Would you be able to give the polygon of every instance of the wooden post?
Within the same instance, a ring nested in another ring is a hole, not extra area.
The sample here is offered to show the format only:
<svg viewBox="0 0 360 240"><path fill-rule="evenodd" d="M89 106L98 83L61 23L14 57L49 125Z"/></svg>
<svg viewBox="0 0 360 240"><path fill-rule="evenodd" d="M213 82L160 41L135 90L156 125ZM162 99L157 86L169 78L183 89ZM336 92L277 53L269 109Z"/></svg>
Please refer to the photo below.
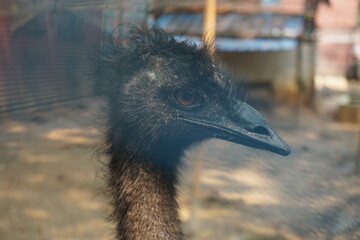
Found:
<svg viewBox="0 0 360 240"><path fill-rule="evenodd" d="M214 44L216 36L216 27L217 5L216 0L205 0L204 18L203 25L203 39L204 41L210 48L211 53L214 54L215 52L215 48Z"/></svg>
<svg viewBox="0 0 360 240"><path fill-rule="evenodd" d="M359 122L358 138L358 148L355 160L355 172L356 174L360 174L360 124Z"/></svg>
<svg viewBox="0 0 360 240"><path fill-rule="evenodd" d="M203 160L205 144L203 143L202 143L197 150L196 155L193 171L192 182L191 188L192 196L190 210L190 220L189 224L190 228L190 234L192 238L193 239L197 239L196 235L198 228L199 230L198 223L198 209L200 198L201 173L201 172L203 165Z"/></svg>
<svg viewBox="0 0 360 240"><path fill-rule="evenodd" d="M193 239L197 239L196 234L198 229L197 212L200 197L201 173L202 168L203 164L203 158L205 145L201 144L197 150L192 179L192 184L191 188L192 196L190 210L190 233ZM216 24L217 8L216 0L205 0L204 18L203 25L203 40L209 48L211 54L214 55L215 53Z"/></svg>
<svg viewBox="0 0 360 240"><path fill-rule="evenodd" d="M360 175L360 120L358 123L358 146L357 153L355 161L355 173ZM352 49L354 49L354 45L355 45L358 43L357 34L359 32L360 26L360 3L358 3L358 20L357 25L355 28L355 30L353 36L353 45ZM357 89L359 89L358 85L356 88Z"/></svg>

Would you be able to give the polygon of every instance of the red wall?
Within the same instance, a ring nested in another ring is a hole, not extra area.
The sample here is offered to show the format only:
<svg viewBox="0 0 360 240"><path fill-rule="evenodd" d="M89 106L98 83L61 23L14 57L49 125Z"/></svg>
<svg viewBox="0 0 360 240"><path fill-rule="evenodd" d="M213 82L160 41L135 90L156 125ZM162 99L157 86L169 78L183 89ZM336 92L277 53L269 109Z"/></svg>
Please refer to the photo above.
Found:
<svg viewBox="0 0 360 240"><path fill-rule="evenodd" d="M358 5L358 0L331 0L331 7L324 4L320 4L318 11L317 18L317 24L319 28L351 28L355 27L357 23Z"/></svg>
<svg viewBox="0 0 360 240"><path fill-rule="evenodd" d="M332 0L330 7L323 4L319 6L317 17L316 19L318 28L318 37L317 64L318 73L342 75L344 76L353 52L353 29L357 26L358 6L358 0Z"/></svg>

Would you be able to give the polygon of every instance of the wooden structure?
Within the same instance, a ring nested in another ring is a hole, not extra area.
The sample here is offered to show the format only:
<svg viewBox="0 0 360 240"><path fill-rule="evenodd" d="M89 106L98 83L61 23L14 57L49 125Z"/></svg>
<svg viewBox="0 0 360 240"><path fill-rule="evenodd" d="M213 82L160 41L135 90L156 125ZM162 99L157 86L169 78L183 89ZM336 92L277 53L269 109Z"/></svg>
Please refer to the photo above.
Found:
<svg viewBox="0 0 360 240"><path fill-rule="evenodd" d="M259 86L268 86L269 92L274 92L277 100L289 103L305 102L310 104L313 98L314 78L316 67L316 39L307 36L313 36L315 25L314 21L317 7L321 1L328 4L328 0L296 0L268 1L252 0L248 1L220 0L217 6L217 31L216 50L221 59L234 70L236 77L241 78L245 75L251 79L250 85ZM154 15L158 24L179 38L189 38L196 41L200 40L201 30L203 2L198 0L191 1L187 0L177 2L170 0L155 0Z"/></svg>
<svg viewBox="0 0 360 240"><path fill-rule="evenodd" d="M296 61L296 57L298 38L302 33L303 25L303 17L300 15L291 15L264 13L243 13L225 12L217 15L217 27L215 44L217 54L232 70L236 78L242 79L244 75L248 76L251 80L248 84L256 86L268 86L269 93L275 93L276 99L288 102L296 102L298 89L297 82ZM171 33L178 39L188 39L200 42L202 29L202 14L195 12L179 12L168 12L157 15L156 22L167 31Z"/></svg>

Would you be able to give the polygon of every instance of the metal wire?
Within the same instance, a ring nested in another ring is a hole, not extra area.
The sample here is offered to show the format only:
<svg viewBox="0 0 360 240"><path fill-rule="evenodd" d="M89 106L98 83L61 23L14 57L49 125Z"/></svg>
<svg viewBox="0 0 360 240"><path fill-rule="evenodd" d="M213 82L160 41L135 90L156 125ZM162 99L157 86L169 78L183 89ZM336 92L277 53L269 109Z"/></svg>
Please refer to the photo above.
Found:
<svg viewBox="0 0 360 240"><path fill-rule="evenodd" d="M62 103L97 95L96 88L102 84L94 77L88 77L92 75L93 63L90 59L94 58L103 38L111 32L119 23L145 24L149 5L147 0L128 1L100 0L84 1L80 0L72 1L56 1L52 4L25 2L15 0L11 4L7 4L0 13L0 118L14 113L50 109Z"/></svg>

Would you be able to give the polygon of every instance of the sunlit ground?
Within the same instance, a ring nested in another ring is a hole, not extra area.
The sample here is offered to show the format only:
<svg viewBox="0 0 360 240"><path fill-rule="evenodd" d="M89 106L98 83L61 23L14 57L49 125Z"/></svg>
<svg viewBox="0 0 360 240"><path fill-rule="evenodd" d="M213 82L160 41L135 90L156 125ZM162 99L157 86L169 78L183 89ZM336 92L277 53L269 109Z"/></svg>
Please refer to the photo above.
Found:
<svg viewBox="0 0 360 240"><path fill-rule="evenodd" d="M191 224L190 206L193 200L190 186L192 177L194 150L187 154L187 168L183 171L180 199L181 207L180 212L188 239L209 240L289 240L328 239L341 240L360 239L359 231L360 223L360 179L353 173L357 143L357 126L349 124L340 124L335 122L328 116L318 116L306 110L301 110L300 119L295 120L294 111L287 109L276 109L270 121L292 148L292 153L288 158L222 141L211 141L205 146L204 166L201 177L201 191L199 199L198 216L195 228ZM41 121L37 118L20 121L7 121L0 123L0 239L18 240L23 239L88 239L111 239L113 235L113 225L106 220L108 211L107 199L103 192L103 164L99 163L106 160L102 157L98 158L94 153L101 144L103 134L93 126L98 125L96 120L98 101L88 101L85 109L65 109L43 115ZM341 91L342 82L333 83ZM326 86L331 85L327 79Z"/></svg>
<svg viewBox="0 0 360 240"><path fill-rule="evenodd" d="M320 90L324 88L327 88L336 91L347 91L349 86L347 79L343 76L323 75L320 74L315 77L315 84L316 88Z"/></svg>

